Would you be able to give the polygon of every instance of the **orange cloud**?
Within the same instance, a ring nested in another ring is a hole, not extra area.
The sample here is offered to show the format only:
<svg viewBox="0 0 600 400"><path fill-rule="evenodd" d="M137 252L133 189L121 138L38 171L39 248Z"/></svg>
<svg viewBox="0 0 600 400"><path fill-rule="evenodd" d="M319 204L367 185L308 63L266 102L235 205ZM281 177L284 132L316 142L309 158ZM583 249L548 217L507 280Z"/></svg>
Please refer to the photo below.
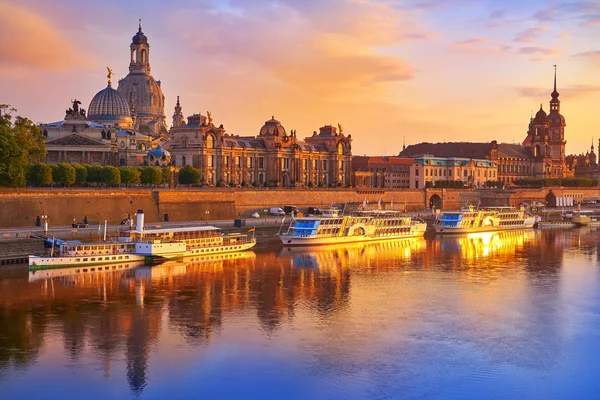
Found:
<svg viewBox="0 0 600 400"><path fill-rule="evenodd" d="M88 66L92 64L90 58L76 49L67 39L63 38L51 24L39 15L16 5L5 3L0 3L0 37L4 38L0 50L0 65L13 69L17 66L26 66L52 70L66 70Z"/></svg>
<svg viewBox="0 0 600 400"><path fill-rule="evenodd" d="M546 31L547 29L546 27L540 26L542 27L538 27L527 29L521 32L516 35L514 41L516 42L520 42L525 43L534 42L542 32Z"/></svg>
<svg viewBox="0 0 600 400"><path fill-rule="evenodd" d="M181 27L194 26L182 34L183 39L191 43L200 57L237 69L244 69L254 82L264 81L263 85L256 83L261 93L267 92L266 86L275 84L280 85L280 91L287 87L292 87L306 95L330 98L370 91L370 95L387 90L384 84L411 80L415 71L403 58L383 53L381 49L434 36L406 18L401 12L386 4L363 1L333 1L313 10L304 2L284 1L275 6L270 6L270 2L234 3L241 9L234 13L215 12L211 17L211 24L196 24L197 15L189 12L177 14L174 18Z"/></svg>
<svg viewBox="0 0 600 400"><path fill-rule="evenodd" d="M509 52L512 48L509 46L503 45L493 42L486 38L473 38L462 41L453 43L452 47L457 50L470 52L474 53L491 54L496 54Z"/></svg>
<svg viewBox="0 0 600 400"><path fill-rule="evenodd" d="M571 100L596 94L596 93L600 92L600 85L590 84L572 84L559 89L562 98L568 98ZM548 88L530 87L518 87L517 90L518 94L524 97L531 98L545 98L549 96L549 92Z"/></svg>

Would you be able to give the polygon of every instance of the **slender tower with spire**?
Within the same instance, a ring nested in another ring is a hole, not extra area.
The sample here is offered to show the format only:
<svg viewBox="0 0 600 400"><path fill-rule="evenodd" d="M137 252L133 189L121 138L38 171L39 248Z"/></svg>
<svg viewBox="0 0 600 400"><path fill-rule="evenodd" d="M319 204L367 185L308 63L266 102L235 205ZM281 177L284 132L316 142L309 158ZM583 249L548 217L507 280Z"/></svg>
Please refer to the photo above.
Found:
<svg viewBox="0 0 600 400"><path fill-rule="evenodd" d="M565 118L560 113L560 105L559 94L557 90L557 80L556 65L554 65L554 86L550 102L550 111L548 115L549 125L549 134L550 156L553 160L554 168L559 168L558 164L562 165L561 170L564 170L566 140L564 138Z"/></svg>
<svg viewBox="0 0 600 400"><path fill-rule="evenodd" d="M180 104L180 100L178 95L176 105L174 108L173 120L172 127L175 128L179 127L185 124L184 117L182 113L182 108Z"/></svg>

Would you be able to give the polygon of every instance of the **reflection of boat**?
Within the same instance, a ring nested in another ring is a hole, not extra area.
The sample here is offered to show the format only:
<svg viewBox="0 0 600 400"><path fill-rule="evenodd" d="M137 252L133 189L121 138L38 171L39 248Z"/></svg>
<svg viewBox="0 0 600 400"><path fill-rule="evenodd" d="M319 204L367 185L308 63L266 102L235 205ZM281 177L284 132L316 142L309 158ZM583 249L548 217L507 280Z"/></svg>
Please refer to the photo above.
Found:
<svg viewBox="0 0 600 400"><path fill-rule="evenodd" d="M250 237L246 234L237 233L223 234L219 228L212 226L199 226L172 228L166 228L144 229L144 215L142 210L138 210L136 228L120 232L119 240L125 242L136 242L135 253L155 258L179 258L187 256L203 255L242 251L255 247L256 241L254 237Z"/></svg>
<svg viewBox="0 0 600 400"><path fill-rule="evenodd" d="M29 275L29 282L47 279L56 278L67 277L88 276L132 269L142 266L143 262L137 262L121 263L108 265L90 266L80 266L68 268L60 268L42 269L30 270Z"/></svg>
<svg viewBox="0 0 600 400"><path fill-rule="evenodd" d="M291 256L293 265L298 268L321 268L341 264L357 263L368 262L380 258L394 259L397 258L410 258L414 252L425 248L426 242L421 236L420 238L410 238L376 242L370 242L350 243L339 245L328 245L315 247L311 246L301 246L287 247L282 249L279 254L281 256Z"/></svg>
<svg viewBox="0 0 600 400"><path fill-rule="evenodd" d="M256 254L252 251L245 251L241 252L240 251L236 252L232 252L219 254L213 254L194 256L188 256L183 258L182 262L189 264L194 264L208 262L217 261L238 260L242 260L252 259L256 258Z"/></svg>
<svg viewBox="0 0 600 400"><path fill-rule="evenodd" d="M201 256L186 257L176 261L169 261L151 266L145 266L136 269L135 274L136 279L147 280L167 278L184 275L188 272L188 268L195 265L213 263L221 263L225 261L242 260L247 260L254 259L257 255L252 251L245 251L243 252L234 252Z"/></svg>
<svg viewBox="0 0 600 400"><path fill-rule="evenodd" d="M520 231L516 230L496 232L484 232L470 233L443 237L438 240L442 249L444 249L450 253L455 251L459 251L464 259L487 257L491 255L505 254L510 255L518 248L522 246L525 242L535 239L535 231L529 229Z"/></svg>
<svg viewBox="0 0 600 400"><path fill-rule="evenodd" d="M398 211L375 210L371 211L363 211L351 216L341 216L332 214L332 217L304 217L292 219L287 232L280 235L280 239L285 246L306 246L373 241L392 240L415 237L422 237L426 229L426 223L419 219L403 216Z"/></svg>
<svg viewBox="0 0 600 400"><path fill-rule="evenodd" d="M83 243L79 241L69 241L67 242L62 242L59 246L57 255L43 256L29 255L29 269L58 268L69 266L82 266L102 265L138 261L143 261L145 256L135 254L135 243L111 242L93 242Z"/></svg>
<svg viewBox="0 0 600 400"><path fill-rule="evenodd" d="M493 207L482 209L476 209L472 207L467 210L452 212L443 212L437 216L434 225L437 234L457 234L476 232L492 232L508 230L516 230L533 228L536 218L522 210L518 210L512 207Z"/></svg>

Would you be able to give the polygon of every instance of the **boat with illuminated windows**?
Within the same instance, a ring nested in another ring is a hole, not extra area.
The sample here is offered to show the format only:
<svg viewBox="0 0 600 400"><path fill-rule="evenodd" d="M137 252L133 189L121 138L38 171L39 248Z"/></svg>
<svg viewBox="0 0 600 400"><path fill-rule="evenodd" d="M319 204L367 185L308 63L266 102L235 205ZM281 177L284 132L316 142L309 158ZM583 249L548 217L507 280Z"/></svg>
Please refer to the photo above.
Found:
<svg viewBox="0 0 600 400"><path fill-rule="evenodd" d="M491 232L507 230L526 229L533 228L536 221L534 216L530 215L522 209L518 210L512 207L493 207L478 209L471 207L469 209L461 211L449 211L441 212L435 219L434 226L437 234L459 234L479 232Z"/></svg>
<svg viewBox="0 0 600 400"><path fill-rule="evenodd" d="M397 211L385 210L359 211L352 215L344 216L337 213L328 213L318 217L303 217L291 219L287 232L280 234L280 240L284 246L308 246L388 240L417 237L422 237L426 231L427 225L422 219L406 216Z"/></svg>
<svg viewBox="0 0 600 400"><path fill-rule="evenodd" d="M129 243L135 243L135 254L157 259L165 259L233 252L248 250L256 245L256 239L246 234L238 233L223 234L220 228L212 226L195 226L187 227L146 229L144 225L144 215L142 210L138 210L136 215L137 219L135 229L131 229L120 232L119 241Z"/></svg>
<svg viewBox="0 0 600 400"><path fill-rule="evenodd" d="M50 255L45 256L35 255L29 255L29 268L32 270L37 269L58 268L76 266L85 266L114 264L128 262L141 261L145 261L145 256L136 254L136 243L112 242L91 242L69 241L61 241L56 250L53 248Z"/></svg>

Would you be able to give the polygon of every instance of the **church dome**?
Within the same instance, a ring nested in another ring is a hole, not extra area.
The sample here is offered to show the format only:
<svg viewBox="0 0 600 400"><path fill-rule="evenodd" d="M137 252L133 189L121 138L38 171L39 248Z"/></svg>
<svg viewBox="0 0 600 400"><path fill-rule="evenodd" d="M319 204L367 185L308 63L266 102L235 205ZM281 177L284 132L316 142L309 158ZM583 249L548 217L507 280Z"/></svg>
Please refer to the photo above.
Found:
<svg viewBox="0 0 600 400"><path fill-rule="evenodd" d="M275 120L273 116L271 120L266 121L260 131L259 136L286 136L286 131L279 121Z"/></svg>
<svg viewBox="0 0 600 400"><path fill-rule="evenodd" d="M150 150L147 154L146 161L148 165L165 166L169 165L171 161L171 154L159 146L154 149Z"/></svg>
<svg viewBox="0 0 600 400"><path fill-rule="evenodd" d="M546 113L540 105L540 109L536 114L534 119L534 123L539 124L544 124L548 122L548 118Z"/></svg>
<svg viewBox="0 0 600 400"><path fill-rule="evenodd" d="M111 124L116 123L120 123L131 124L132 122L130 109L127 101L122 95L109 84L106 88L98 92L91 101L88 110L88 119L94 121Z"/></svg>
<svg viewBox="0 0 600 400"><path fill-rule="evenodd" d="M133 36L132 41L133 44L146 44L148 43L148 39L147 38L142 31L140 25L138 32Z"/></svg>
<svg viewBox="0 0 600 400"><path fill-rule="evenodd" d="M162 90L159 83L149 74L141 73L129 73L127 76L119 81L118 90L122 97L130 101L134 106L134 112L138 117L145 116L152 118L165 118L164 111L164 98Z"/></svg>

